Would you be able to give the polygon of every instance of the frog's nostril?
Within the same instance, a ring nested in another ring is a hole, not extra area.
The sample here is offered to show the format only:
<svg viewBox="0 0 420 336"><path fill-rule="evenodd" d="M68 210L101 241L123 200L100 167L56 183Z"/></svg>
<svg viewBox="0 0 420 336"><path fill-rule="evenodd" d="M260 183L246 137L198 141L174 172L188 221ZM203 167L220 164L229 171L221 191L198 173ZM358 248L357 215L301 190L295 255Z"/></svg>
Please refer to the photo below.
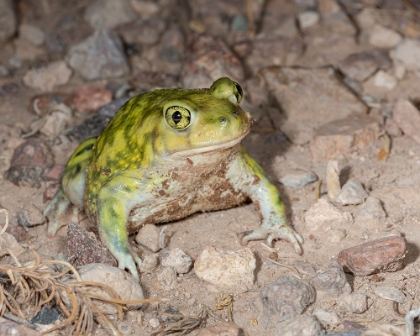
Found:
<svg viewBox="0 0 420 336"><path fill-rule="evenodd" d="M219 119L219 122L222 124L226 123L227 119L223 117Z"/></svg>
<svg viewBox="0 0 420 336"><path fill-rule="evenodd" d="M236 117L237 116L239 115L239 111L238 110L234 110L233 113Z"/></svg>

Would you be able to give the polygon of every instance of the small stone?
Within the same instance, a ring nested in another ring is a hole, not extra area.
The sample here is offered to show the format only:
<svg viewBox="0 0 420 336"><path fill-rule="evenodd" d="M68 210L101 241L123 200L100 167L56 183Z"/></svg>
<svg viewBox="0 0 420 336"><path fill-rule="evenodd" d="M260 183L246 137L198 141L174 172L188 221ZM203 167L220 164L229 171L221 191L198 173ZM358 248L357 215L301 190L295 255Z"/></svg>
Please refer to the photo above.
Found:
<svg viewBox="0 0 420 336"><path fill-rule="evenodd" d="M112 100L112 92L106 89L101 88L89 87L82 87L75 92L73 99L74 105L75 103L76 109L80 112L85 112L90 110L95 111L101 107L111 102Z"/></svg>
<svg viewBox="0 0 420 336"><path fill-rule="evenodd" d="M328 312L322 309L318 308L316 308L312 313L318 320L331 326L335 326L339 324L340 322L340 320L337 314L335 313Z"/></svg>
<svg viewBox="0 0 420 336"><path fill-rule="evenodd" d="M25 252L25 250L16 239L13 235L7 232L5 232L0 235L0 247L1 251L10 250L16 257Z"/></svg>
<svg viewBox="0 0 420 336"><path fill-rule="evenodd" d="M72 265L77 267L93 263L98 263L110 265L116 267L117 265L117 261L109 251L96 237L92 232L87 232L78 225L70 221L67 230L67 255Z"/></svg>
<svg viewBox="0 0 420 336"><path fill-rule="evenodd" d="M396 48L394 58L402 62L405 66L407 70L420 70L420 61L419 63L420 55L420 43L417 39L413 39L405 38Z"/></svg>
<svg viewBox="0 0 420 336"><path fill-rule="evenodd" d="M336 243L341 242L347 235L346 231L342 229L332 229L328 231L327 239L331 242Z"/></svg>
<svg viewBox="0 0 420 336"><path fill-rule="evenodd" d="M324 335L323 329L321 325L315 317L311 315L307 314L303 314L295 317L289 320L281 322L271 329L269 336L280 336L278 335L287 336L319 336Z"/></svg>
<svg viewBox="0 0 420 336"><path fill-rule="evenodd" d="M153 273L156 268L158 264L158 256L155 254L148 254L143 257L141 268L140 272L150 273L148 274Z"/></svg>
<svg viewBox="0 0 420 336"><path fill-rule="evenodd" d="M345 226L349 225L353 223L353 219L350 213L344 212L337 208L325 199L319 199L318 202L312 205L305 214L305 223L308 225L310 229L314 230L320 227L325 227L329 226L334 227L341 226Z"/></svg>
<svg viewBox="0 0 420 336"><path fill-rule="evenodd" d="M319 23L320 19L320 16L318 12L314 11L304 11L306 12L299 13L298 18L299 25L302 30L304 30L315 25Z"/></svg>
<svg viewBox="0 0 420 336"><path fill-rule="evenodd" d="M207 247L198 256L194 264L194 271L199 278L216 286L229 289L235 292L239 292L251 288L254 282L254 273L256 266L256 260L254 255L251 250L247 248L237 251L228 251L218 250L213 247Z"/></svg>
<svg viewBox="0 0 420 336"><path fill-rule="evenodd" d="M45 40L45 35L43 31L39 28L36 26L28 24L21 24L19 27L19 37L24 40L34 45L39 46L43 44Z"/></svg>
<svg viewBox="0 0 420 336"><path fill-rule="evenodd" d="M149 325L154 329L158 327L159 327L160 323L158 319L156 318L151 318L148 322Z"/></svg>
<svg viewBox="0 0 420 336"><path fill-rule="evenodd" d="M165 29L165 21L155 18L148 18L150 19L139 20L131 22L119 27L118 30L123 40L127 44L133 44L150 45L154 44L158 42ZM140 35L139 32L143 32Z"/></svg>
<svg viewBox="0 0 420 336"><path fill-rule="evenodd" d="M401 80L405 77L406 71L405 65L398 61L395 61L394 64L394 73L395 77L399 80Z"/></svg>
<svg viewBox="0 0 420 336"><path fill-rule="evenodd" d="M184 253L181 249L177 248L175 248L165 252L162 257L162 266L167 267L173 267L177 273L178 274L183 274L188 273L192 266L192 261L191 257Z"/></svg>
<svg viewBox="0 0 420 336"><path fill-rule="evenodd" d="M137 243L142 245L148 248L153 252L156 252L160 250L159 238L160 236L160 230L156 225L150 224L145 224L139 231L135 239Z"/></svg>
<svg viewBox="0 0 420 336"><path fill-rule="evenodd" d="M122 334L120 335L132 335L134 332L135 331L133 327L130 323L124 322L120 322L117 326L118 331Z"/></svg>
<svg viewBox="0 0 420 336"><path fill-rule="evenodd" d="M40 209L39 209L32 204L27 207L27 208L20 210L17 216L18 221L19 225L20 225L24 227L31 227L43 224L45 223L45 217Z"/></svg>
<svg viewBox="0 0 420 336"><path fill-rule="evenodd" d="M392 236L376 240L369 242L343 250L339 254L337 258L338 263L341 264L346 272L350 272L357 276L364 276L380 272L393 272L402 268L406 250L406 243L404 238L396 236Z"/></svg>
<svg viewBox="0 0 420 336"><path fill-rule="evenodd" d="M60 104L53 104L53 112L43 118L44 123L39 131L41 133L47 137L47 138L52 139L59 135L66 129L71 120L72 115L71 110L67 105L62 103Z"/></svg>
<svg viewBox="0 0 420 336"><path fill-rule="evenodd" d="M374 47L387 49L391 49L395 47L399 44L402 39L401 35L396 32L392 29L386 28L380 25L376 25L373 29L370 34L369 41L370 45Z"/></svg>
<svg viewBox="0 0 420 336"><path fill-rule="evenodd" d="M45 54L45 50L40 47L36 46L29 42L25 40L21 39L15 39L13 42L15 49L15 54L14 56L18 59L22 61L25 60L33 61L42 56Z"/></svg>
<svg viewBox="0 0 420 336"><path fill-rule="evenodd" d="M279 323L293 318L302 313L308 305L312 304L315 300L316 293L314 287L308 282L293 276L282 276L262 290L261 295L263 306L263 310L264 325L274 327Z"/></svg>
<svg viewBox="0 0 420 336"><path fill-rule="evenodd" d="M144 299L143 291L138 281L123 270L119 268L104 264L97 263L93 263L81 267L79 271L82 281L89 281L103 284L113 289L121 300L140 300ZM118 311L114 305L100 302L99 300L95 300L95 304L104 314L111 315L117 314ZM95 288L91 285L90 290L96 295L111 299L111 296L105 291L99 288ZM135 310L141 308L142 304L130 304L124 306L129 310Z"/></svg>
<svg viewBox="0 0 420 336"><path fill-rule="evenodd" d="M397 302L401 304L405 304L406 298L403 292L396 288L392 286L379 286L375 288L375 295L376 295L381 298Z"/></svg>
<svg viewBox="0 0 420 336"><path fill-rule="evenodd" d="M420 128L420 112L410 101L406 100L400 99L396 104L393 111L393 120L404 133L408 136L412 138L420 145L420 132L418 131Z"/></svg>
<svg viewBox="0 0 420 336"><path fill-rule="evenodd" d="M364 221L376 219L383 219L387 216L381 204L381 201L375 197L369 196L366 200L354 213L356 220L364 220Z"/></svg>
<svg viewBox="0 0 420 336"><path fill-rule="evenodd" d="M310 171L306 171L299 169L295 169L295 170L287 172L284 177L282 177L279 181L279 182L288 187L295 188L299 188L311 183L312 183L318 180L318 178L316 174Z"/></svg>
<svg viewBox="0 0 420 336"><path fill-rule="evenodd" d="M332 262L329 266L324 272L322 272L311 278L309 282L315 287L317 291L321 291L326 293L330 295L337 296L344 293L351 293L351 285L347 282L345 274L341 265L336 262Z"/></svg>
<svg viewBox="0 0 420 336"><path fill-rule="evenodd" d="M342 72L348 77L359 81L363 81L372 75L376 71L378 67L378 63L376 59L373 54L365 52L361 52L359 53L354 53L347 56L344 60L339 63L339 67Z"/></svg>
<svg viewBox="0 0 420 336"><path fill-rule="evenodd" d="M197 336L238 336L240 335L240 331L238 327L233 323L229 322L224 322L226 323L222 323L215 326L205 328L200 330Z"/></svg>
<svg viewBox="0 0 420 336"><path fill-rule="evenodd" d="M61 180L65 167L64 165L60 164L54 164L52 168L44 175L45 180L51 180L59 182L61 182Z"/></svg>
<svg viewBox="0 0 420 336"><path fill-rule="evenodd" d="M168 291L176 289L177 285L177 275L175 269L172 267L163 267L157 274L157 279L159 283L161 288Z"/></svg>
<svg viewBox="0 0 420 336"><path fill-rule="evenodd" d="M129 68L121 41L115 33L108 29L97 30L94 34L93 34L78 44L73 46L69 51L66 59L70 66L78 72L84 79L91 80L118 77L129 74Z"/></svg>
<svg viewBox="0 0 420 336"><path fill-rule="evenodd" d="M336 159L340 157L349 157L354 151L364 149L373 145L376 141L381 131L381 129L377 121L367 116L359 115L354 116L343 119L330 122L318 128L310 143L310 149L312 157L316 160L321 161Z"/></svg>
<svg viewBox="0 0 420 336"><path fill-rule="evenodd" d="M327 164L326 180L328 196L333 201L339 194L341 190L341 188L339 176L338 161L334 160L330 160Z"/></svg>
<svg viewBox="0 0 420 336"><path fill-rule="evenodd" d="M73 72L69 69L64 61L58 61L49 64L45 67L39 68L34 70L30 70L24 75L23 80L25 85L34 89L38 89L44 91L51 91L55 86L67 84Z"/></svg>
<svg viewBox="0 0 420 336"><path fill-rule="evenodd" d="M15 4L13 0L0 0L0 45L5 42L14 35L17 27L17 19L15 9Z"/></svg>
<svg viewBox="0 0 420 336"><path fill-rule="evenodd" d="M42 333L29 328L24 326L23 324L19 323L0 317L0 334L4 335L23 336L40 336L43 334ZM1 0L0 1L0 9L1 7ZM0 27L0 33L1 31L1 25ZM0 12L0 16L1 18L1 14Z"/></svg>
<svg viewBox="0 0 420 336"><path fill-rule="evenodd" d="M368 302L367 297L365 294L353 293L352 294L346 293L348 294L343 294L338 297L337 302L342 309L347 312L353 313L360 314L364 312L368 309Z"/></svg>
<svg viewBox="0 0 420 336"><path fill-rule="evenodd" d="M128 0L122 0L118 1L110 0L97 0L88 6L85 11L84 18L94 29L111 28L115 27L121 24L129 22L135 19L137 15L133 11Z"/></svg>
<svg viewBox="0 0 420 336"><path fill-rule="evenodd" d="M361 204L369 196L365 190L362 185L359 181L353 179L349 179L344 185L340 193L337 197L335 201L342 205L354 205Z"/></svg>
<svg viewBox="0 0 420 336"><path fill-rule="evenodd" d="M395 77L392 75L382 70L380 70L374 75L372 79L367 82L366 85L369 85L371 81L375 87L388 90L392 90L396 87L398 83Z"/></svg>
<svg viewBox="0 0 420 336"><path fill-rule="evenodd" d="M159 4L154 2L155 1L145 0L146 1L140 0L131 0L131 5L135 12L140 16L144 18L152 17L153 16L160 11L161 8L160 8Z"/></svg>
<svg viewBox="0 0 420 336"><path fill-rule="evenodd" d="M31 321L33 323L41 324L45 325L52 324L59 318L60 314L59 310L53 307L52 308L48 307L44 307Z"/></svg>
<svg viewBox="0 0 420 336"><path fill-rule="evenodd" d="M46 172L50 170L54 163L53 155L48 145L39 139L32 138L27 141L16 148L13 154L10 166L10 168L6 171L5 176L8 180L19 186L22 185L28 184L32 187L40 188L42 178Z"/></svg>

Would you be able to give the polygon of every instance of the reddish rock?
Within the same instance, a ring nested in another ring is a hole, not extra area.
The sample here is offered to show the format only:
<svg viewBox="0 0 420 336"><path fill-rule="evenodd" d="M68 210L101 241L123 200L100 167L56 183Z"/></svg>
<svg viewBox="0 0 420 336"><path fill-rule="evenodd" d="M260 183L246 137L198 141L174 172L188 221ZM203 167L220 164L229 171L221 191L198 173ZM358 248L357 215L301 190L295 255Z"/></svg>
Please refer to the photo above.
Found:
<svg viewBox="0 0 420 336"><path fill-rule="evenodd" d="M380 272L391 272L396 271L402 268L406 250L406 243L404 238L397 236L393 236L380 239L346 249L340 252L337 259L338 263L342 265L345 271L350 272L358 276L364 276Z"/></svg>
<svg viewBox="0 0 420 336"><path fill-rule="evenodd" d="M419 133L420 125L420 112L410 101L406 100L399 100L396 104L394 108L393 115L393 120L404 133L408 136L412 138L418 143L420 144L420 131Z"/></svg>
<svg viewBox="0 0 420 336"><path fill-rule="evenodd" d="M313 159L322 161L334 159L349 156L353 151L366 148L372 145L377 140L381 130L377 121L367 116L361 115L354 115L343 119L330 122L318 128L310 143L310 149Z"/></svg>
<svg viewBox="0 0 420 336"><path fill-rule="evenodd" d="M112 92L106 89L101 88L89 87L83 87L76 91L74 96L73 101L76 107L79 112L85 112L90 110L94 110L94 111L107 104L112 101Z"/></svg>
<svg viewBox="0 0 420 336"><path fill-rule="evenodd" d="M113 266L117 266L117 263L115 259L105 247L98 241L93 233L89 233L85 231L79 226L71 222L69 224L67 233L68 237L67 244L67 252L70 262L75 266L81 266L93 263L101 263Z"/></svg>
<svg viewBox="0 0 420 336"><path fill-rule="evenodd" d="M233 323L225 322L226 323L222 323L215 326L205 328L200 331L197 336L236 336L240 335L240 331L238 327Z"/></svg>
<svg viewBox="0 0 420 336"><path fill-rule="evenodd" d="M61 180L62 175L65 167L64 165L56 164L48 171L48 173L43 177L47 180L57 180L55 181Z"/></svg>

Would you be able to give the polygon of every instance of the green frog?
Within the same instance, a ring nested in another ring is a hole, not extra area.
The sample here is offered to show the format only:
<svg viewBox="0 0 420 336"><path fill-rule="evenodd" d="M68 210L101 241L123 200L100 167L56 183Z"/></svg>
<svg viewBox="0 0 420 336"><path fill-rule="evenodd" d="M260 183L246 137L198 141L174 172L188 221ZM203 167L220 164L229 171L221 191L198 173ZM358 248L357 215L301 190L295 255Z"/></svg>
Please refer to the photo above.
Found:
<svg viewBox="0 0 420 336"><path fill-rule="evenodd" d="M161 89L138 95L122 106L101 134L82 143L71 156L64 171L61 188L44 212L49 220L48 236L54 236L63 223L60 219L74 204L75 209L84 210L92 223L97 226L100 239L115 257L120 268L126 269L138 280L137 266L141 268L141 259L129 249L128 236L145 224L163 223L178 220L199 211L221 210L239 205L248 199L252 200L262 219L262 225L256 230L244 233L240 240L243 245L252 240L266 239L269 245L276 239L285 239L292 243L297 253L301 254L302 238L287 223L284 206L278 191L262 169L249 155L241 144L241 140L248 134L253 120L250 114L243 111L239 104L244 96L239 84L228 78L220 78L213 83L209 89Z"/></svg>

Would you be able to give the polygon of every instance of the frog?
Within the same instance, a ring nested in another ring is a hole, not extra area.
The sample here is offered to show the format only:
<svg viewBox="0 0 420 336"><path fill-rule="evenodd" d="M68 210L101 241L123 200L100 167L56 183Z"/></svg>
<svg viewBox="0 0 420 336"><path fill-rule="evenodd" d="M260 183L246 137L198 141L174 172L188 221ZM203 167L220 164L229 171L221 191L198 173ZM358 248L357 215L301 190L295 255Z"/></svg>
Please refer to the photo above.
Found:
<svg viewBox="0 0 420 336"><path fill-rule="evenodd" d="M215 80L210 88L190 89L173 88L156 90L135 96L123 105L98 137L88 139L78 146L68 161L63 174L61 188L44 211L48 221L47 235L52 238L65 223L60 219L73 208L75 212L83 210L99 234L100 239L116 259L120 268L128 271L139 280L138 266L141 270L142 260L129 245L129 236L146 224L158 224L176 221L196 213L227 209L237 206L248 200L252 201L261 219L261 227L240 234L240 244L245 245L252 240L265 240L271 247L273 240L282 239L290 242L297 253L301 255L303 239L288 223L284 204L277 188L257 162L250 156L240 141L248 134L254 120L249 112L245 112L239 105L243 98L243 90L239 84L227 77Z"/></svg>

